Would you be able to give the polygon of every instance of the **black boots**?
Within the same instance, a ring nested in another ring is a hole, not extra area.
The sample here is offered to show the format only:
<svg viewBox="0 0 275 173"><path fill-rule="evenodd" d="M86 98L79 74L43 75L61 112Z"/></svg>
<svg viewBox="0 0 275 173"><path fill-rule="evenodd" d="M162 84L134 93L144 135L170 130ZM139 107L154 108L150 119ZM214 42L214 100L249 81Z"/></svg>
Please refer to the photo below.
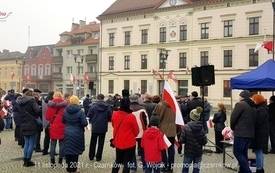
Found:
<svg viewBox="0 0 275 173"><path fill-rule="evenodd" d="M51 168L55 168L56 164L55 166L55 159L51 159Z"/></svg>
<svg viewBox="0 0 275 173"><path fill-rule="evenodd" d="M55 163L55 159L51 159L51 168L59 168L57 167L62 168L63 167L62 163L63 159L61 158L58 159L58 164Z"/></svg>
<svg viewBox="0 0 275 173"><path fill-rule="evenodd" d="M26 167L35 166L35 162L34 164L30 159L24 158L24 161L23 166Z"/></svg>
<svg viewBox="0 0 275 173"><path fill-rule="evenodd" d="M256 173L264 173L264 169L263 168L260 170L256 170Z"/></svg>

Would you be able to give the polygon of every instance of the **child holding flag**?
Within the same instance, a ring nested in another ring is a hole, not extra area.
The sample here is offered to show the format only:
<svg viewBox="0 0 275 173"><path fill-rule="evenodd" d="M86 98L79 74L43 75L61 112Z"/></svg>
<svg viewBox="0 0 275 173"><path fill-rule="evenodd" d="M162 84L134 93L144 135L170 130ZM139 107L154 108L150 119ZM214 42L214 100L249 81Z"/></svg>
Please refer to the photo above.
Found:
<svg viewBox="0 0 275 173"><path fill-rule="evenodd" d="M141 143L141 147L144 149L144 153L146 165L144 166L145 168L145 173L152 173L152 169L155 173L160 173L161 164L162 160L162 151L166 149L167 149L163 136L163 133L158 129L159 123L160 125L160 120L158 116L153 115L150 119L149 125L150 127L146 130L145 131L142 137Z"/></svg>

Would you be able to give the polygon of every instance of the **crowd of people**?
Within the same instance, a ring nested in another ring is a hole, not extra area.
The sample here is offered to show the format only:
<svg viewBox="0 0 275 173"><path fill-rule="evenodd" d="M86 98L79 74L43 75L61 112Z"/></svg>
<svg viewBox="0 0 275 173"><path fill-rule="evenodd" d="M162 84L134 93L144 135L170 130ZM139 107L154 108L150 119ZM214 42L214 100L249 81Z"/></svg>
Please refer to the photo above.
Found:
<svg viewBox="0 0 275 173"><path fill-rule="evenodd" d="M78 97L69 93L63 94L59 91L49 92L47 98L41 98L41 90L25 88L21 93L16 93L10 89L6 95L5 90L0 90L1 98L1 108L6 110L0 117L0 131L4 129L8 131L13 128L13 119L15 127L14 138L23 149L24 162L23 166L28 167L36 165L31 161L33 152L42 152L42 155L50 155L50 161L52 168L66 165L67 172L77 172L77 165L67 166L78 162L78 157L85 151L84 132L89 122L91 126L91 137L88 157L91 161L95 160L101 162L103 156L106 134L108 130L112 130L113 137L109 145L115 148L115 159L111 173L118 173L122 166L123 173L136 172L138 167L136 156L140 156L144 173L159 172L172 172L175 159L175 149L173 144L179 142L178 155L184 153L182 173L189 173L189 167L193 166L193 172L200 172L200 165L202 161L203 147L207 142L208 127L206 123L210 118L211 106L206 98L200 98L197 92L193 91L190 96L186 95L176 97L185 124L183 128L175 123L176 116L169 103L158 95L152 95L148 93L130 95L127 89L122 90L122 95L108 96L107 100L103 94L97 94L96 101L92 101L88 94L83 102L84 111L79 105ZM261 94L250 95L249 91L244 90L240 94L239 101L235 106L230 119L230 126L234 134L233 152L239 163L240 168L239 172L250 172L247 153L250 147L255 152L257 173L263 173L264 158L263 154L268 152L268 138L270 133L271 153L275 153L275 136L273 127L275 123L275 96L270 97L270 102L269 106ZM216 153L222 153L223 145L221 141L225 139L221 131L228 125L225 105L219 102L218 109L213 118L215 135ZM40 141L42 131L44 131L43 150ZM109 121L112 125L112 129L108 129ZM167 146L167 140L173 145ZM59 149L56 153L57 142ZM58 154L58 161L54 160Z"/></svg>

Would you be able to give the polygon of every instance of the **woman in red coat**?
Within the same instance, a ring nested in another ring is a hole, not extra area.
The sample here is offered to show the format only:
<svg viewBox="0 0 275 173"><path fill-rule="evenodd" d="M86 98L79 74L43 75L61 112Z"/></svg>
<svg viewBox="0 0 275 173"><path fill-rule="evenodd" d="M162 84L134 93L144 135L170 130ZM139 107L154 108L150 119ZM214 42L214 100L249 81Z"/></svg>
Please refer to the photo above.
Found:
<svg viewBox="0 0 275 173"><path fill-rule="evenodd" d="M55 152L57 141L58 139L59 145L59 158L58 163L62 165L62 160L64 156L64 144L65 124L62 123L63 116L65 108L67 107L68 103L66 100L64 100L62 95L60 91L56 91L53 96L53 100L49 101L48 103L48 107L46 111L46 120L48 120L50 125L49 130L51 142L50 150L51 164L52 167L55 167Z"/></svg>
<svg viewBox="0 0 275 173"><path fill-rule="evenodd" d="M139 128L135 117L132 113L131 109L130 108L130 101L129 97L123 97L120 102L120 106L119 110L114 112L112 116L113 136L114 138L113 143L116 148L116 159L114 165L113 163L112 173L118 173L121 163L124 167L123 168L123 173L129 173L130 171L130 167L128 163L130 163L135 153L136 143L136 137L139 133Z"/></svg>

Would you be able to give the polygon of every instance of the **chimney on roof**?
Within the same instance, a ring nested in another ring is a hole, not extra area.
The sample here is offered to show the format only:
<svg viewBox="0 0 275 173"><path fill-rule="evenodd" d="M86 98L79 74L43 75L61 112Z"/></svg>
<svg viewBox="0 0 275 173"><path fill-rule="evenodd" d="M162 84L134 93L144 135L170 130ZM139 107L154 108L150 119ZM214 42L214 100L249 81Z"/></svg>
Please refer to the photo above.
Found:
<svg viewBox="0 0 275 173"><path fill-rule="evenodd" d="M72 31L80 25L76 23L72 23L71 31Z"/></svg>
<svg viewBox="0 0 275 173"><path fill-rule="evenodd" d="M94 21L93 22L89 22L89 24L96 24L98 22Z"/></svg>
<svg viewBox="0 0 275 173"><path fill-rule="evenodd" d="M5 49L4 48L3 53L9 53L9 50Z"/></svg>
<svg viewBox="0 0 275 173"><path fill-rule="evenodd" d="M79 20L80 28L82 28L86 25L86 21L82 20Z"/></svg>

